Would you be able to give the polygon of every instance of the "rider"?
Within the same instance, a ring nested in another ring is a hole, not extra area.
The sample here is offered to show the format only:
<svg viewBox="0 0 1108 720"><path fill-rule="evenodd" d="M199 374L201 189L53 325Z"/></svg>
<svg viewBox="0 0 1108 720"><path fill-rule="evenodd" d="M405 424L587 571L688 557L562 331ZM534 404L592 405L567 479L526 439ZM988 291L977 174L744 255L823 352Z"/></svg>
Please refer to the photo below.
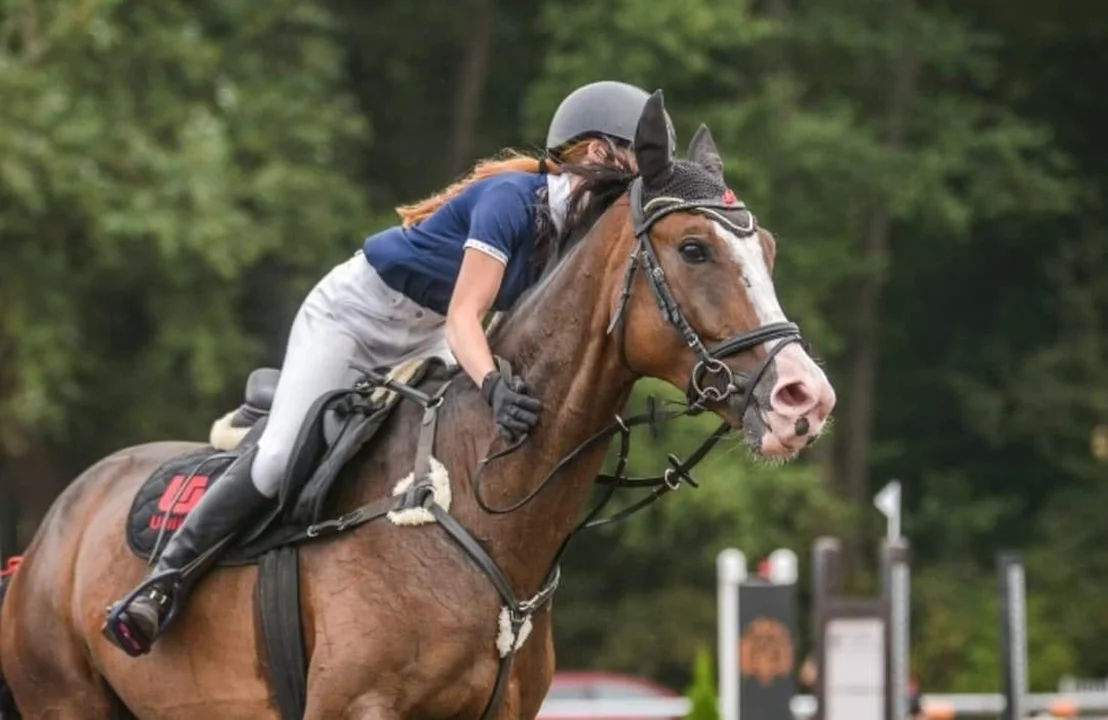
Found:
<svg viewBox="0 0 1108 720"><path fill-rule="evenodd" d="M314 401L328 391L350 386L355 369L394 366L413 357L436 355L460 366L480 388L501 434L513 441L536 424L542 406L521 380L504 381L494 363L481 320L489 310L504 311L537 279L541 267L565 240L563 233L571 191L581 179L572 169L592 165L634 169L633 136L649 93L626 83L603 81L582 86L563 99L548 127L545 158L534 158L517 153L479 162L470 174L436 195L397 210L403 223L370 236L353 257L333 268L306 297L293 323L269 418L256 447L230 466L221 480L213 484L169 541L150 577L156 579L104 628L106 636L132 656L148 652L168 614L194 580L182 581L181 571L220 541L271 507L300 427Z"/></svg>

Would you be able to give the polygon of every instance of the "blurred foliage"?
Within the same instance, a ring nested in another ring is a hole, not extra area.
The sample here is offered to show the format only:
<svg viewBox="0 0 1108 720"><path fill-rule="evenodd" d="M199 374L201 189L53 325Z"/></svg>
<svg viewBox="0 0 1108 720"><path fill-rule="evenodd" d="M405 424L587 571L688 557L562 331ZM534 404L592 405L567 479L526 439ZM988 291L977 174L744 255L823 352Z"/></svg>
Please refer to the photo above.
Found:
<svg viewBox="0 0 1108 720"><path fill-rule="evenodd" d="M913 616L912 662L930 686L953 692L983 692L985 688L999 688L1001 675L999 638L1001 625L997 571L968 563L950 561L929 567L913 576L912 612ZM1026 607L1029 684L1033 692L1056 691L1059 676L1080 673L1074 638L1064 635L1058 622L1059 598L1041 590L1035 567L1028 570L1028 590Z"/></svg>
<svg viewBox="0 0 1108 720"><path fill-rule="evenodd" d="M211 400L239 383L261 347L249 308L274 303L285 315L326 261L339 259L365 224L368 208L347 164L352 150L367 142L367 123L342 85L342 54L332 41L335 20L319 7L294 1L257 6L244 2L149 4L108 0L29 2L7 1L0 31L0 365L0 446L17 451L31 433L44 432L59 440L75 434L117 444L177 432L201 422L216 410ZM109 439L97 414L112 411ZM167 402L180 409L176 416L164 413Z"/></svg>
<svg viewBox="0 0 1108 720"><path fill-rule="evenodd" d="M478 93L480 116L468 142L481 157L507 146L539 147L551 112L568 90L591 79L616 78L663 90L682 142L707 121L723 154L729 182L778 239L777 284L783 306L812 342L840 396L840 420L801 462L780 466L753 461L737 440L727 440L695 472L700 488L685 487L622 525L595 530L574 541L556 606L559 666L621 668L685 687L699 647L715 642L715 553L738 546L754 562L780 546L801 556L801 598L807 601L807 552L817 535L855 533L871 558L879 521L868 496L890 476L903 481L914 560L914 668L924 692L998 687L995 553L1020 548L1027 556L1032 684L1049 690L1061 674L1108 675L1108 652L1098 640L1108 626L1104 522L1108 466L1089 452L1091 428L1108 422L1108 245L1104 232L1108 96L1090 91L1108 70L1108 11L1090 0L1060 5L992 0L967 5L919 0L686 0L560 0L496 4L483 34L482 0L443 3L320 1L140 3L129 0L0 0L0 472L35 453L59 459L59 475L39 482L55 491L86 464L119 446L164 437L204 438L210 420L238 402L248 369L281 361L288 324L306 289L372 231L395 219L392 209L449 183L466 89ZM632 472L664 468L666 452L685 457L716 422L699 417L636 433ZM859 349L857 288L878 287L874 372L860 378L851 368ZM860 496L835 476L851 433L871 438ZM477 85L460 75L480 37L489 37L492 59ZM848 424L849 404L869 387L875 399L872 423ZM631 401L640 409L648 392L674 398L674 390L644 380ZM855 569L859 588L874 583L869 563Z"/></svg>
<svg viewBox="0 0 1108 720"><path fill-rule="evenodd" d="M686 692L686 696L691 700L690 712L685 716L685 720L718 720L719 716L717 705L718 691L716 687L712 656L706 647L702 645L697 647L692 683Z"/></svg>

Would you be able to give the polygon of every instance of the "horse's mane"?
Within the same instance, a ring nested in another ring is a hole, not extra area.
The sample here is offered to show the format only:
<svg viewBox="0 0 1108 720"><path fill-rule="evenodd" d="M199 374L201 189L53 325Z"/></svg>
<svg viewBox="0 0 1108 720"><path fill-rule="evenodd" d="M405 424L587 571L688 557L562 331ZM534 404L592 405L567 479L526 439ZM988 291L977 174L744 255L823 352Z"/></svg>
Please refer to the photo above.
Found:
<svg viewBox="0 0 1108 720"><path fill-rule="evenodd" d="M628 159L613 152L603 164L562 164L563 172L575 175L582 179L569 195L563 228L559 231L554 222L548 202L539 203L533 260L542 268L538 280L542 280L557 267L615 201L626 192L631 182L638 175Z"/></svg>
<svg viewBox="0 0 1108 720"><path fill-rule="evenodd" d="M604 164L562 164L562 170L576 175L582 179L569 195L563 227L558 229L553 219L544 187L540 196L542 202L537 204L535 249L531 262L541 269L534 283L513 304L507 311L499 313L486 331L491 341L504 328L506 319L523 306L546 285L551 276L560 268L605 213L627 190L637 173L629 160L612 152Z"/></svg>

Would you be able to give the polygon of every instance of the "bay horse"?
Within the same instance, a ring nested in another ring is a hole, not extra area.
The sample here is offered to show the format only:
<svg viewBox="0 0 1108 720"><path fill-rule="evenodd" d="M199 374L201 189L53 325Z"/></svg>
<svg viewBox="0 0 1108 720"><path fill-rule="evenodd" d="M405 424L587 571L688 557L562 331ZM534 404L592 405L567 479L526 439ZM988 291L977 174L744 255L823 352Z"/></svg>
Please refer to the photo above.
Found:
<svg viewBox="0 0 1108 720"><path fill-rule="evenodd" d="M676 157L660 91L652 96L640 119L634 146L638 171L569 250L489 335L494 353L525 377L546 408L530 438L495 462L480 462L500 443L487 406L463 373L452 381L441 402L434 454L449 474L452 499L448 513L487 553L519 598L538 593L579 516L605 458L605 443L587 443L609 427L639 377L659 378L688 392L691 405L718 414L728 428L739 429L753 453L791 459L818 437L835 403L834 390L781 310L773 284L774 239L726 186L721 161L707 128L701 125L684 160ZM101 636L105 607L141 580L145 567L126 548L123 522L138 486L166 460L196 448L196 443L158 442L122 449L89 467L58 497L39 528L8 588L0 616L0 670L25 718L66 720L235 718L245 720L278 717L262 663L252 597L256 567L215 568L198 584L180 615L147 656L131 659ZM550 603L529 606L529 632L508 637L515 656L495 707L489 703L500 670L501 595L441 524L404 527L378 521L300 548L302 613L307 659L306 720L348 718L357 720L535 718L555 670ZM351 464L332 503L339 513L389 494L397 480L412 471L422 408L404 402ZM556 480L535 495L535 479L558 469ZM513 512L488 512L491 506L520 506Z"/></svg>

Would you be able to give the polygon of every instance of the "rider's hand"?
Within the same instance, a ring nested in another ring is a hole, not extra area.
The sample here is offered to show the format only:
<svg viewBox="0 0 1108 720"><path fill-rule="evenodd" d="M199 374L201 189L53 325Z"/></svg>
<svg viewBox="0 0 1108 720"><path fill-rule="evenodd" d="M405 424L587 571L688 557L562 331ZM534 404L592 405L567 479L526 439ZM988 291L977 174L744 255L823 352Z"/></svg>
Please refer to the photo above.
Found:
<svg viewBox="0 0 1108 720"><path fill-rule="evenodd" d="M528 390L522 378L513 377L510 384L506 382L499 371L493 370L486 375L481 385L481 395L492 408L498 431L502 437L510 442L514 442L521 436L529 432L538 420L538 415L542 408L541 402L528 394Z"/></svg>

